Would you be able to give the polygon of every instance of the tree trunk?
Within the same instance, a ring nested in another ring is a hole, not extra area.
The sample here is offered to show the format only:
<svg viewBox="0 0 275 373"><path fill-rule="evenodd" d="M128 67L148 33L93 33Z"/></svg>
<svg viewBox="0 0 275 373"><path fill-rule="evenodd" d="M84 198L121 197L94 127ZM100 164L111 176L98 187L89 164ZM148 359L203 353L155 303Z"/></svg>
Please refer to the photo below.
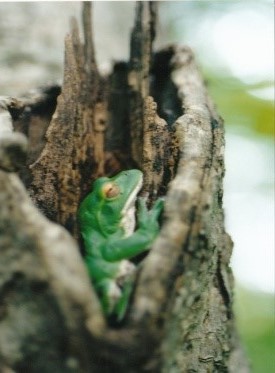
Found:
<svg viewBox="0 0 275 373"><path fill-rule="evenodd" d="M64 82L62 87L47 87L37 92L36 96L2 100L0 110L0 251L0 372L202 372L249 372L237 335L232 308L233 279L229 265L232 243L224 228L223 206L224 144L223 122L217 113L203 83L190 48L172 46L153 54L152 46L155 33L156 3L137 2L135 25L131 37L131 54L129 63L117 62L110 76L101 77L96 65L92 40L90 3L85 2L83 6L84 45L80 40L75 19L72 23L72 30L65 40ZM121 169L137 167L145 173L142 194L149 196L149 204L159 196L165 196L165 209L161 230L150 251L141 264L129 310L122 324L115 326L109 325L102 314L97 298L84 267L76 218L76 212L80 202L88 192L93 181L101 175L113 175ZM26 149L26 137L29 145Z"/></svg>

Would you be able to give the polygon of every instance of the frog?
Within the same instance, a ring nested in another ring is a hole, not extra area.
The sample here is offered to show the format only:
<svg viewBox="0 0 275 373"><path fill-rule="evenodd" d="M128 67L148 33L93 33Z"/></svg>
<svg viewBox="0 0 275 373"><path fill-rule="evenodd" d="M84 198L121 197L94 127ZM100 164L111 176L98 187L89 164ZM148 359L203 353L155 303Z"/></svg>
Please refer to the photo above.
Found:
<svg viewBox="0 0 275 373"><path fill-rule="evenodd" d="M143 174L139 169L124 170L112 177L101 177L95 180L89 193L80 204L78 211L78 223L84 246L84 259L89 276L99 298L103 312L107 318L111 317L120 322L125 316L133 289L138 266L131 260L142 253L149 251L160 229L159 219L163 210L164 198L158 198L149 210L147 206L147 197L138 196L143 184Z"/></svg>

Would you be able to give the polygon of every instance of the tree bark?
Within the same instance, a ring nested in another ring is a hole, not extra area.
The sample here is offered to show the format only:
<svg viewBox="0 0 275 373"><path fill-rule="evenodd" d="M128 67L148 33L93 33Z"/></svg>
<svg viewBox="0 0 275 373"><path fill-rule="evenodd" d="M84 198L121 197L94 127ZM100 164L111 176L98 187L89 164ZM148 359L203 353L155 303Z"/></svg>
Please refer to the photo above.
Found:
<svg viewBox="0 0 275 373"><path fill-rule="evenodd" d="M62 87L46 87L34 96L2 100L0 108L0 251L0 366L3 372L216 372L249 372L236 331L232 303L233 278L229 264L232 248L232 241L225 231L223 210L224 142L223 122L209 97L192 52L188 47L171 46L154 54L152 48L156 23L156 3L137 2L135 25L131 37L131 54L129 63L117 62L110 76L102 77L97 69L92 38L90 2L83 5L84 44L80 41L76 21L72 21L71 32L65 39L64 80ZM142 194L149 197L149 204L159 196L165 196L165 209L160 232L149 253L140 263L134 292L126 319L119 325L111 325L104 317L83 263L76 219L76 212L81 200L88 192L94 179L102 175L112 175L123 169L137 167L145 173Z"/></svg>

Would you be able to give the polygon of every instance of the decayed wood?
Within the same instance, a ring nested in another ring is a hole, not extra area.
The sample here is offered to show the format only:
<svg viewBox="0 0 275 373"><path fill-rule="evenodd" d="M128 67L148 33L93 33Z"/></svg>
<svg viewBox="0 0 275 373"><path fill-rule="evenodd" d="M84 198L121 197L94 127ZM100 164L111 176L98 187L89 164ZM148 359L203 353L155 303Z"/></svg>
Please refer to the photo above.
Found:
<svg viewBox="0 0 275 373"><path fill-rule="evenodd" d="M175 147L174 139L170 134L170 129L167 123L164 119L159 117L158 112L157 104L151 94L150 82L149 78L153 63L152 45L155 36L156 18L156 3L152 2L143 3L139 1L136 6L136 18L134 27L131 36L131 48L128 79L129 89L129 103L130 111L129 115L131 139L131 153L134 160L144 172L144 178L143 193L148 194L153 197L162 193L165 194L167 185L174 175L175 161L176 153L173 151ZM168 179L164 177L165 172L169 169L170 173Z"/></svg>
<svg viewBox="0 0 275 373"><path fill-rule="evenodd" d="M135 289L126 319L115 327L106 324L99 307L99 303L87 276L77 245L63 227L47 220L32 203L18 177L10 171L18 170L17 157L9 157L0 139L0 204L5 207L0 211L0 282L0 366L7 370L38 372L189 372L249 372L236 333L232 308L232 274L229 266L232 244L224 229L222 194L224 135L223 123L210 100L190 49L171 47L152 55L156 10L154 3L137 2L135 25L131 38L131 54L129 66L125 63L116 63L113 72L107 80L101 77L96 67L92 39L90 5L87 1L83 6L84 46L80 41L75 20L72 25L72 33L66 37L64 82L54 115L33 117L32 109L39 102L48 102L43 95L35 101L3 101L0 116L14 142L18 134L11 134L11 112L14 127L28 136L31 148L37 138L35 149L28 151L27 168L21 168L21 175L37 207L48 217L64 226L77 238L75 214L79 202L88 190L93 179L103 174L114 174L123 168L138 167L144 172L144 185L142 193L149 196L149 200L166 195L164 213L161 230L150 252L140 265ZM53 93L50 114L54 111L56 97Z"/></svg>
<svg viewBox="0 0 275 373"><path fill-rule="evenodd" d="M12 133L13 127L12 118L9 109L14 107L21 108L19 103L17 100L10 98L0 98L0 169L8 171L17 171L24 165L26 161L27 145L27 139L23 134L19 133Z"/></svg>
<svg viewBox="0 0 275 373"><path fill-rule="evenodd" d="M27 370L31 372L46 371L83 372L88 371L93 364L85 348L87 344L91 343L91 335L98 336L104 331L105 323L101 313L99 304L92 288L76 243L64 228L48 221L33 205L22 183L13 171L19 165L16 156L10 158L10 168L0 166L0 202L1 206L0 223L0 246L1 250L0 271L0 297L1 301L0 324L0 363L1 371L11 368L18 372ZM1 140L8 138L13 146L13 150L16 155L24 135L13 132L11 116L7 108L13 104L9 99L5 106L1 102L0 127L0 153L5 160L5 152L6 148ZM26 152L26 137L24 147L20 149L19 155Z"/></svg>
<svg viewBox="0 0 275 373"><path fill-rule="evenodd" d="M102 332L104 321L84 267L77 246L65 229L46 220L31 203L22 184L16 175L0 171L0 201L1 205L0 236L1 257L0 266L1 280L0 284L1 304L0 343L0 360L1 372L5 366L13 369L17 372L27 371L32 372L44 371L71 372L87 372L92 364L86 346L90 344L91 334L95 335Z"/></svg>
<svg viewBox="0 0 275 373"><path fill-rule="evenodd" d="M32 182L29 188L32 198L47 217L62 224L75 236L77 235L76 213L80 200L89 189L92 181L104 173L104 134L106 123L106 104L103 92L104 84L98 73L93 55L93 49L91 37L91 29L89 7L84 4L84 33L86 44L82 45L78 33L76 22L72 21L72 33L66 37L65 45L64 80L61 94L58 98L58 104L46 134L46 143L39 158L31 166Z"/></svg>
<svg viewBox="0 0 275 373"><path fill-rule="evenodd" d="M177 174L171 186L168 196L167 206L168 222L163 232L165 240L159 247L165 248L169 231L169 242L174 242L178 248L184 246L183 254L177 253L183 271L177 278L177 285L173 292L173 305L170 309L165 328L165 334L163 346L163 369L168 372L172 370L176 372L188 370L217 372L230 370L238 372L238 367L230 367L229 360L231 347L227 336L234 334L234 328L232 324L231 291L233 285L229 265L229 260L231 253L231 242L224 230L222 203L222 178L224 173L223 154L224 144L223 122L217 115L208 97L190 51L186 49L176 53L171 62L173 66L172 77L183 103L184 113L175 123L180 149L180 156ZM221 256L227 260L221 261Z"/></svg>

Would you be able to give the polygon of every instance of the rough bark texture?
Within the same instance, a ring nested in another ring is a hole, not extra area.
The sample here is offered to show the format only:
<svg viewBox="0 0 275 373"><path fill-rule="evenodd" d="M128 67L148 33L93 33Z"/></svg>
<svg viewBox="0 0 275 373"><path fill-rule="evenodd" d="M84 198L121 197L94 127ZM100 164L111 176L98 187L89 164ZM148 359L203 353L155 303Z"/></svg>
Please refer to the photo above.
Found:
<svg viewBox="0 0 275 373"><path fill-rule="evenodd" d="M40 156L30 167L32 179L29 190L33 199L39 208L51 219L59 222L72 232L76 236L77 229L75 220L77 208L83 195L90 187L92 181L104 173L104 134L106 123L106 100L104 96L104 81L99 75L95 64L91 32L91 17L89 4L84 2L83 16L85 44L83 46L79 38L76 22L72 20L72 33L65 38L65 61L64 80L61 94L58 98L58 105L46 134L47 140Z"/></svg>
<svg viewBox="0 0 275 373"><path fill-rule="evenodd" d="M191 51L187 48L170 47L152 55L152 44L155 31L156 7L154 3L138 2L135 25L131 38L131 55L129 64L116 62L111 76L103 79L97 70L92 42L90 4L86 2L83 7L84 44L80 41L75 20L65 43L64 82L60 93L59 87L47 87L34 96L17 99L2 99L0 109L0 251L0 371L7 372L218 372L249 372L237 337L232 310L232 274L229 266L232 244L224 229L222 198L224 135L223 123L209 98ZM165 209L160 233L147 257L141 263L129 311L125 320L115 327L108 325L101 312L98 300L88 278L77 243L71 236L78 237L75 216L79 202L87 192L93 180L103 174L109 175L130 167L139 167L144 173L143 195L149 195L149 203L158 196L165 196ZM13 172L19 170L20 178ZM26 151L26 136L29 146Z"/></svg>

